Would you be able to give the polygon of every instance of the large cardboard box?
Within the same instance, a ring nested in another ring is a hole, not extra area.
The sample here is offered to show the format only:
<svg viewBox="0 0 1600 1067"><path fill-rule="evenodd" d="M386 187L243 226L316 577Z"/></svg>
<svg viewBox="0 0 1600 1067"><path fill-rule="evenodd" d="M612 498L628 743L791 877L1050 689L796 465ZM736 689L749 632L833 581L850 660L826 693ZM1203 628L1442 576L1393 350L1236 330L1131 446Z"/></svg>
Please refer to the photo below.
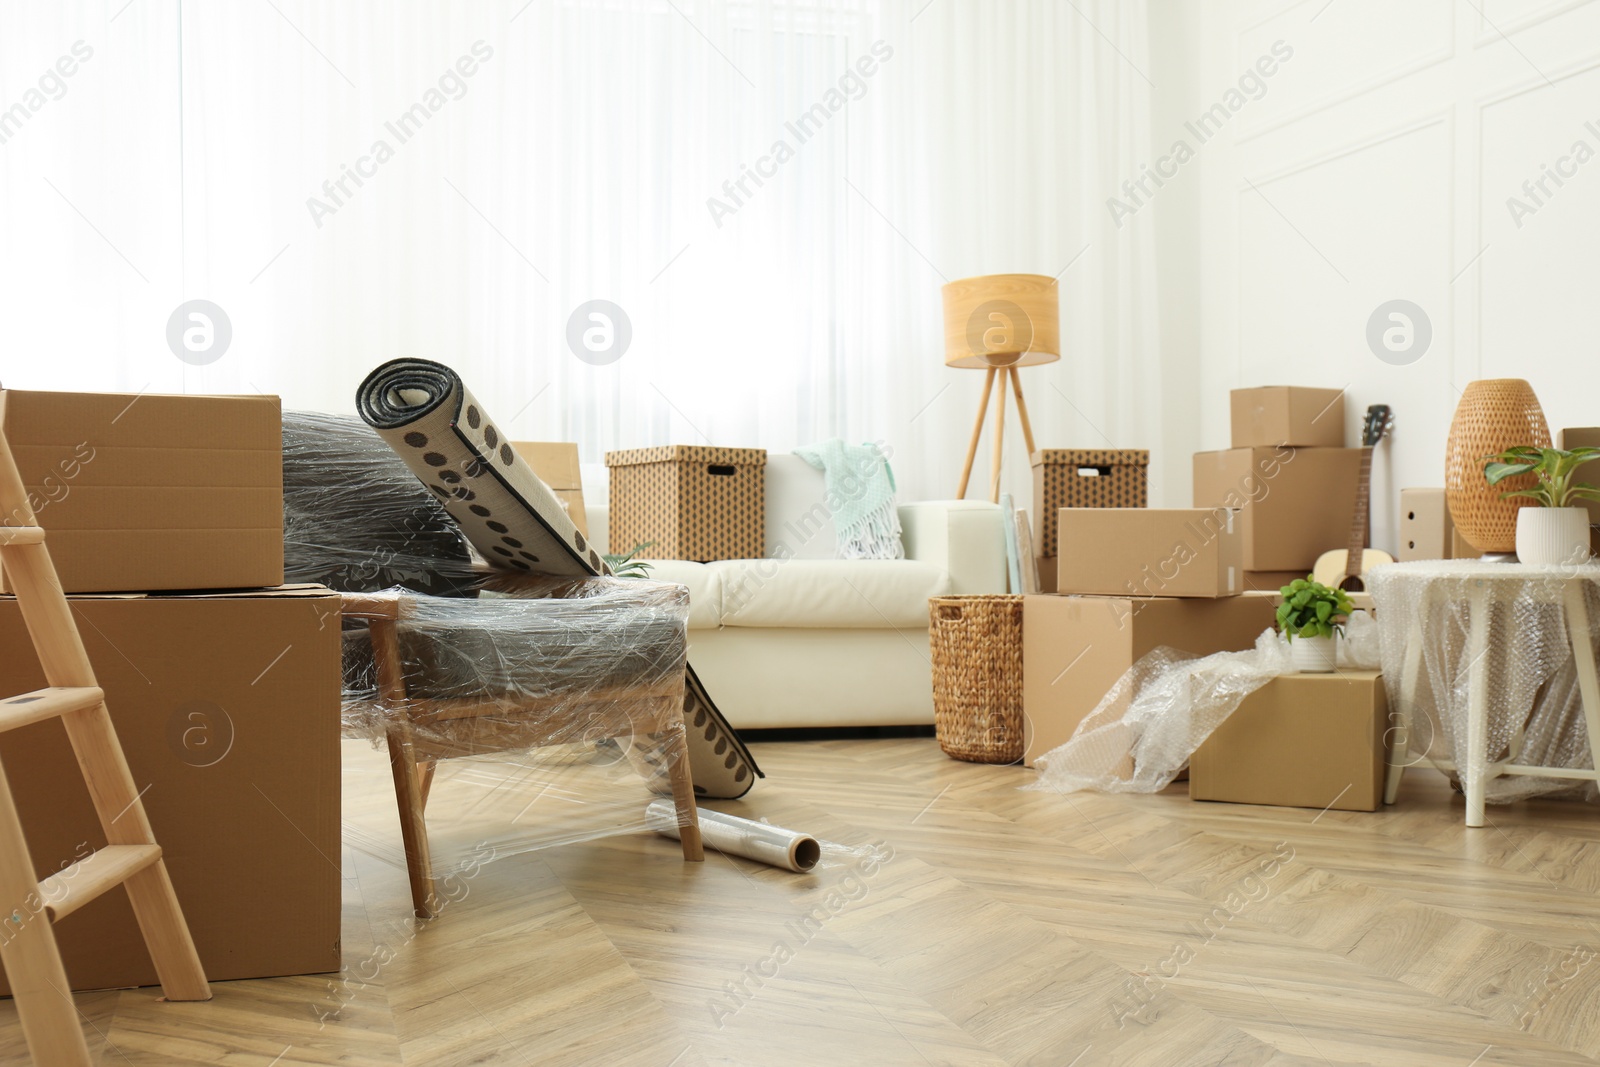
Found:
<svg viewBox="0 0 1600 1067"><path fill-rule="evenodd" d="M1578 447L1600 447L1600 427L1568 428L1559 431L1556 446L1568 450ZM1600 501L1586 500L1581 503L1589 510L1591 533L1591 550L1600 555ZM1600 458L1580 466L1573 481L1600 486Z"/></svg>
<svg viewBox="0 0 1600 1067"><path fill-rule="evenodd" d="M1396 557L1399 561L1448 559L1453 557L1455 530L1443 488L1413 488L1400 490L1400 541Z"/></svg>
<svg viewBox="0 0 1600 1067"><path fill-rule="evenodd" d="M0 420L66 592L215 589L275 586L283 582L282 432L279 399L274 396L187 396L0 390Z"/></svg>
<svg viewBox="0 0 1600 1067"><path fill-rule="evenodd" d="M1024 764L1032 767L1037 757L1068 741L1080 722L1093 710L1134 662L1157 647L1168 646L1201 655L1252 648L1258 635L1273 624L1276 599L1265 595L1210 599L1143 598L1036 595L1024 601L1023 704L1025 727Z"/></svg>
<svg viewBox="0 0 1600 1067"><path fill-rule="evenodd" d="M643 559L677 559L697 561L762 558L765 550L765 450L681 445L608 452L605 458L610 477L609 543L613 552L625 552L635 545L650 544L637 555Z"/></svg>
<svg viewBox="0 0 1600 1067"><path fill-rule="evenodd" d="M1236 448L1284 446L1297 447L1341 447L1345 445L1344 397L1343 390L1284 386L1268 386L1233 390L1230 397L1232 446Z"/></svg>
<svg viewBox="0 0 1600 1067"><path fill-rule="evenodd" d="M1071 507L1102 508L1145 508L1148 502L1148 450L1051 449L1034 452L1031 457L1035 519L1034 537L1036 553L1042 557L1051 558L1058 556L1058 521L1060 509Z"/></svg>
<svg viewBox="0 0 1600 1067"><path fill-rule="evenodd" d="M165 596L73 596L69 600L207 974L212 981L337 971L341 965L340 625L338 596L319 586L250 593ZM39 877L106 843L60 721L51 719L0 736L0 752ZM55 929L73 989L153 985L157 980L124 892L113 890L63 920ZM0 600L0 694L15 694L45 685L14 599Z"/></svg>
<svg viewBox="0 0 1600 1067"><path fill-rule="evenodd" d="M1063 550L1057 562L1056 593L1069 594L1196 597L1234 596L1243 591L1242 537L1237 512L1228 508L1174 509L1068 508L1060 510L1059 526Z"/></svg>
<svg viewBox="0 0 1600 1067"><path fill-rule="evenodd" d="M1248 696L1192 756L1190 767L1191 799L1306 808L1375 811L1381 805L1385 773L1388 714L1382 674L1376 672L1344 671L1333 674L1293 674L1279 676Z"/></svg>
<svg viewBox="0 0 1600 1067"><path fill-rule="evenodd" d="M511 442L514 449L556 496L579 531L587 538L589 534L582 488L578 446L570 442Z"/></svg>
<svg viewBox="0 0 1600 1067"><path fill-rule="evenodd" d="M1359 483L1361 448L1278 448L1260 447L1196 453L1193 462L1193 501L1196 507L1228 507L1241 509L1244 569L1254 571L1309 571L1323 551L1347 548Z"/></svg>

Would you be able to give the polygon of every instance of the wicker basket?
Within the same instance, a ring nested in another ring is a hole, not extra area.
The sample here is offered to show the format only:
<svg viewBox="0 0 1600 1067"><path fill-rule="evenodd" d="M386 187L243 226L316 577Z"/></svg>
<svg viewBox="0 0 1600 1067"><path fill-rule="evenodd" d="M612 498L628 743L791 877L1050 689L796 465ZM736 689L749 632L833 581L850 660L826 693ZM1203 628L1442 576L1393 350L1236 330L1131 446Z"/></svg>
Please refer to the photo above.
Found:
<svg viewBox="0 0 1600 1067"><path fill-rule="evenodd" d="M930 637L936 733L941 749L952 758L981 763L1016 763L1024 751L1022 633L1023 597L1016 595L930 597Z"/></svg>

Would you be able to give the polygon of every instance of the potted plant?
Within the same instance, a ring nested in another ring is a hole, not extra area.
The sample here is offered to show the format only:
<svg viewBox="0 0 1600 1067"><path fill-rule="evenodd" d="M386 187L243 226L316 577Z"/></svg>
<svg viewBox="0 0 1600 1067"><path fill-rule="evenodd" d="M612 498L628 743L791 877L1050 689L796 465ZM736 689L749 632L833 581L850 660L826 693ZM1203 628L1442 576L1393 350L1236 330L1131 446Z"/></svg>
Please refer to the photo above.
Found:
<svg viewBox="0 0 1600 1067"><path fill-rule="evenodd" d="M1535 480L1533 486L1502 492L1502 499L1525 498L1533 500L1536 506L1523 506L1517 513L1516 550L1519 561L1532 564L1571 564L1586 561L1591 553L1588 510L1578 504L1583 500L1600 500L1600 488L1573 480L1578 467L1600 455L1600 448L1581 447L1568 450L1519 445L1485 459L1484 475L1491 488L1514 476L1532 474Z"/></svg>
<svg viewBox="0 0 1600 1067"><path fill-rule="evenodd" d="M1282 600L1276 611L1276 626L1288 639L1294 664L1301 673L1328 673L1336 670L1336 640L1343 632L1343 624L1353 609L1353 604L1343 590L1325 585L1309 577L1298 579L1280 589Z"/></svg>

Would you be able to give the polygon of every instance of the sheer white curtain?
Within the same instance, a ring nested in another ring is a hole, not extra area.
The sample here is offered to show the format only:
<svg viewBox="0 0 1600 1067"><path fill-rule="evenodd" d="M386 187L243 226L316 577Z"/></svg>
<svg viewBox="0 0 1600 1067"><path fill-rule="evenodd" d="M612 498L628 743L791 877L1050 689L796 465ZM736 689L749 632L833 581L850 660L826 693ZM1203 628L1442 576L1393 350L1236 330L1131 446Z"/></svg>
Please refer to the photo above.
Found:
<svg viewBox="0 0 1600 1067"><path fill-rule="evenodd" d="M833 435L891 444L907 499L952 494L983 377L942 367L939 286L946 280L989 272L1061 273L1064 361L1023 373L1041 446L1158 447L1158 357L1148 228L1111 226L1103 200L1144 161L1149 107L1143 0L773 0L543 0L461 4L114 0L106 4L19 4L0 9L0 98L8 106L80 38L95 54L0 150L0 379L12 386L281 393L287 405L345 411L364 372L395 355L433 357L454 365L518 436L578 440L589 463L609 448L701 440L779 450ZM232 320L231 348L207 366L185 364L166 349L166 319L183 299L212 299ZM589 300L610 300L627 315L632 342L615 363L580 360L568 346L568 317ZM1009 439L1008 484L1025 499L1027 470L1019 435Z"/></svg>

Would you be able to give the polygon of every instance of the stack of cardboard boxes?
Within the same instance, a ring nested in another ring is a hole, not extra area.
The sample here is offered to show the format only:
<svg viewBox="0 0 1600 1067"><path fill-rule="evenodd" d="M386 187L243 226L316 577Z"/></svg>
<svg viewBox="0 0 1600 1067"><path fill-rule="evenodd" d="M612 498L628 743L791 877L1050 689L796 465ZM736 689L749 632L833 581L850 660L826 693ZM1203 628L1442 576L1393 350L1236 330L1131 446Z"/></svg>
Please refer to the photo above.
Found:
<svg viewBox="0 0 1600 1067"><path fill-rule="evenodd" d="M1194 509L1063 508L1057 514L1056 595L1029 596L1024 605L1024 669L1025 765L1065 742L1135 661L1162 645L1199 655L1247 649L1274 623L1278 587L1308 573L1319 554L1342 545L1351 524L1360 468L1360 449L1344 448L1344 398L1339 390L1272 387L1233 392L1233 448L1194 456ZM1381 744L1387 724L1381 680L1376 673L1279 678L1254 694L1194 757L1190 795L1204 799L1373 810L1382 794ZM1335 777L1339 786L1322 797Z"/></svg>
<svg viewBox="0 0 1600 1067"><path fill-rule="evenodd" d="M281 418L278 398L49 393L0 391L0 418L65 590L209 979L218 980L336 971L340 964L340 598L319 586L283 587ZM40 878L106 843L61 725L50 719L3 735L0 752ZM105 894L59 924L56 931L70 980L77 990L153 984L157 980L124 893ZM0 696L36 689L47 684L14 599L0 598Z"/></svg>

